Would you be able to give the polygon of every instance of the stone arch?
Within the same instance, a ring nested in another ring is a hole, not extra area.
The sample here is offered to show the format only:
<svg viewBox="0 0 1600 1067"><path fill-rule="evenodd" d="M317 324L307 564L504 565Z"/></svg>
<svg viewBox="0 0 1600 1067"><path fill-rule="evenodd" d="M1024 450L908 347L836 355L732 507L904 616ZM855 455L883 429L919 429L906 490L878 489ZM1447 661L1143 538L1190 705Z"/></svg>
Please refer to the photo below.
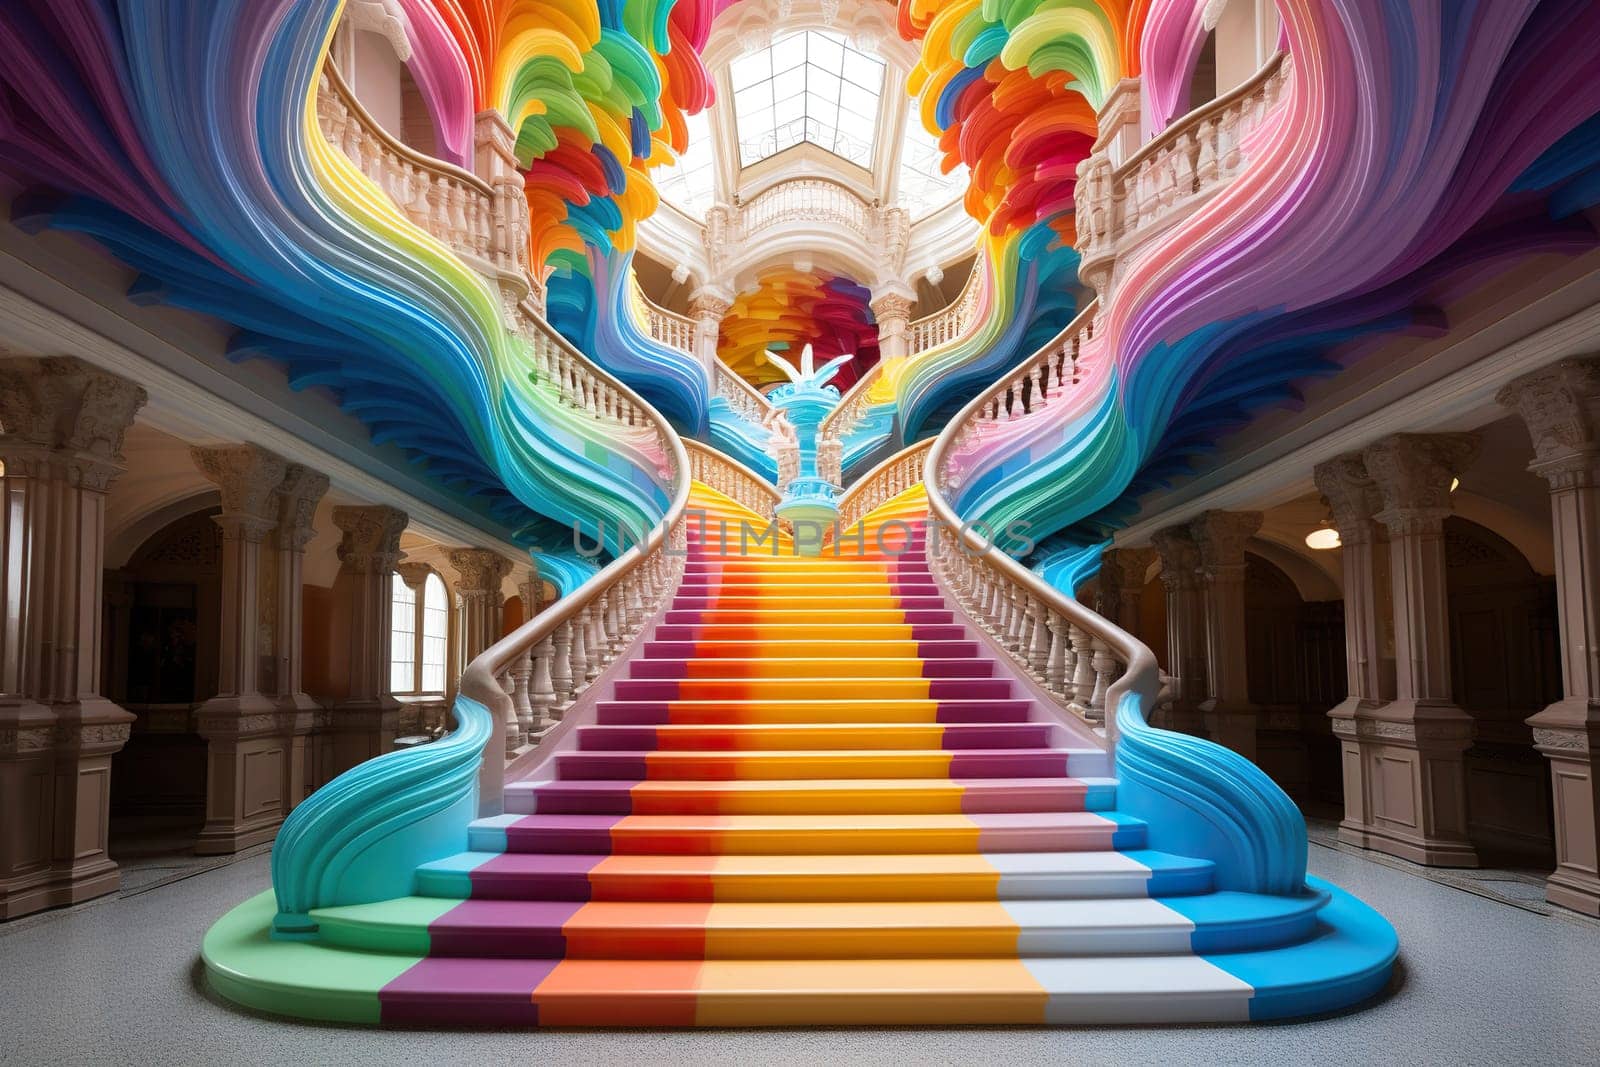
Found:
<svg viewBox="0 0 1600 1067"><path fill-rule="evenodd" d="M1553 820L1545 761L1532 746L1531 730L1523 720L1562 696L1554 580L1540 574L1510 540L1470 519L1455 514L1445 520L1444 528L1453 700L1476 721L1474 744L1465 756L1469 836L1483 861L1548 867L1554 864Z"/></svg>

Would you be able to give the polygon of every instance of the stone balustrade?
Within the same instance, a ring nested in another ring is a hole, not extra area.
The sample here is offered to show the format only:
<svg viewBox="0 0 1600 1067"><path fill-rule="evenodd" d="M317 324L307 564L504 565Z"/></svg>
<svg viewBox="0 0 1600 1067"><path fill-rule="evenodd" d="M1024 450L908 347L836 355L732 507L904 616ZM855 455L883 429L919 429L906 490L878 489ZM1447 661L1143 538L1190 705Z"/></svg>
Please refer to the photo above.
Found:
<svg viewBox="0 0 1600 1067"><path fill-rule="evenodd" d="M460 258L500 287L504 306L511 307L530 297L542 308L542 288L530 269L530 218L521 177L515 169L510 128L487 113L478 121L479 155L488 174L481 176L411 149L382 128L363 107L330 60L322 69L316 101L318 124L327 140L383 191L409 221L447 246Z"/></svg>
<svg viewBox="0 0 1600 1067"><path fill-rule="evenodd" d="M851 485L839 499L838 529L848 530L859 522L871 511L921 482L928 451L932 444L932 439L927 439L903 450L885 460Z"/></svg>
<svg viewBox="0 0 1600 1067"><path fill-rule="evenodd" d="M1119 166L1114 165L1108 146L1101 146L1079 164L1075 194L1078 249L1082 257L1080 276L1104 298L1115 282L1117 262L1141 244L1190 214L1240 173L1245 161L1243 144L1248 135L1260 127L1281 100L1294 68L1291 56L1279 52L1251 80L1173 123Z"/></svg>
<svg viewBox="0 0 1600 1067"><path fill-rule="evenodd" d="M684 443L689 459L690 471L693 479L730 498L764 518L771 517L774 509L781 497L777 489L751 470L714 449L686 439Z"/></svg>
<svg viewBox="0 0 1600 1067"><path fill-rule="evenodd" d="M945 308L911 322L908 328L909 353L916 354L953 341L969 332L976 325L975 318L983 283L983 259L974 264L960 295Z"/></svg>

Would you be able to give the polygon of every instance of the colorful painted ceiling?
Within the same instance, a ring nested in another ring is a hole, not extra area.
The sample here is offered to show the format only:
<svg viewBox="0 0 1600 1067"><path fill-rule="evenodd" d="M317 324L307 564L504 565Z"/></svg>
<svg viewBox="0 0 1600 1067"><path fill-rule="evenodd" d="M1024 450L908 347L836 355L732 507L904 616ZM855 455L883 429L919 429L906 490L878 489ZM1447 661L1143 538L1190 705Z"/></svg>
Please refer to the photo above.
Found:
<svg viewBox="0 0 1600 1067"><path fill-rule="evenodd" d="M1396 331L1439 329L1442 307L1520 258L1593 248L1596 234L1584 211L1600 199L1600 76L1594 51L1600 8L1588 0L1512 0L1445 4L1383 0L1280 0L1281 47L1293 60L1278 105L1245 145L1243 170L1199 211L1122 261L1072 403L1012 424L964 458L963 510L999 521L1022 515L1074 544L1094 545L1128 513L1136 495L1172 476L1265 405L1296 402L1304 379L1336 370ZM141 272L131 296L199 310L236 327L230 355L277 361L296 388L326 387L383 442L402 448L459 496L535 541L545 521L600 516L636 526L661 513L660 450L646 434L620 437L572 414L529 368L528 340L507 329L498 292L447 247L418 228L318 132L317 80L344 5L338 0L220 0L152 5L126 0L12 0L0 21L0 158L21 224L85 233ZM712 84L699 55L724 0L590 3L586 0L350 0L393 41L425 103L441 157L471 167L477 114L496 109L515 130L517 172L532 220L528 258L547 289L549 321L588 355L636 388L685 434L706 432L710 387L694 357L649 340L629 313L628 278L636 226L657 204L649 173L685 147L685 115L709 104ZM1198 0L901 0L899 28L921 51L908 85L950 163L971 171L965 206L984 226L978 323L962 337L887 366L872 397L894 413L906 441L937 431L962 402L1055 333L1085 305L1074 244L1076 170L1096 139L1096 111L1121 79L1140 76L1151 136L1182 110L1213 4ZM811 342L820 356L855 350L858 374L876 358L864 290L845 280L793 273L766 277L728 322L723 355L758 382L760 349Z"/></svg>
<svg viewBox="0 0 1600 1067"><path fill-rule="evenodd" d="M843 391L879 361L878 328L869 304L870 290L848 278L822 272L781 267L760 273L755 289L739 294L723 320L718 347L718 357L753 384L761 387L787 380L763 356L768 349L781 354L797 365L803 347L811 344L819 363L847 353L855 357L840 368L833 382Z"/></svg>

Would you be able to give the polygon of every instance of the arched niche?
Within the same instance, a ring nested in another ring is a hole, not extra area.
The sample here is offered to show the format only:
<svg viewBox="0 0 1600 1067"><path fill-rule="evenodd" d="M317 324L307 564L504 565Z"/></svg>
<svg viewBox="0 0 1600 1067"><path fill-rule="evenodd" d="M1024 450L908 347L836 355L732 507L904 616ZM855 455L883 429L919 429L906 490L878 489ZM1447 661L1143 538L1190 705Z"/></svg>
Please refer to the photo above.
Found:
<svg viewBox="0 0 1600 1067"><path fill-rule="evenodd" d="M1453 700L1475 719L1475 741L1466 755L1469 836L1485 863L1526 864L1543 868L1554 863L1553 826L1546 761L1532 746L1531 730L1523 720L1562 696L1554 579L1540 575L1511 541L1460 514L1445 519L1444 532Z"/></svg>

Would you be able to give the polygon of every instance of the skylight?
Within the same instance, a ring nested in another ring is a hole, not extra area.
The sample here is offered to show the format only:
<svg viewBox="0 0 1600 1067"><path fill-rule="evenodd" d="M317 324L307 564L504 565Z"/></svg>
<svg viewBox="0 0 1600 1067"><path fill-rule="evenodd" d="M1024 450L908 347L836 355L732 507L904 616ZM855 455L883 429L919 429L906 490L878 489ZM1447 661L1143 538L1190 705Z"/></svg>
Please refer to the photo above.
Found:
<svg viewBox="0 0 1600 1067"><path fill-rule="evenodd" d="M706 112L686 115L688 142L686 150L672 165L658 168L651 175L662 198L683 210L692 217L699 218L711 207L714 200L715 155Z"/></svg>
<svg viewBox="0 0 1600 1067"><path fill-rule="evenodd" d="M809 142L863 167L870 169L877 127L877 117L885 66L884 61L850 47L841 36L810 30L777 40L770 47L732 61L731 73L741 166L748 166L802 142Z"/></svg>
<svg viewBox="0 0 1600 1067"><path fill-rule="evenodd" d="M925 130L918 116L918 110L914 105L907 117L898 182L898 201L915 216L921 216L941 207L958 197L968 184L968 170L964 164L959 164L948 174L941 173L940 166L943 155L936 138Z"/></svg>

